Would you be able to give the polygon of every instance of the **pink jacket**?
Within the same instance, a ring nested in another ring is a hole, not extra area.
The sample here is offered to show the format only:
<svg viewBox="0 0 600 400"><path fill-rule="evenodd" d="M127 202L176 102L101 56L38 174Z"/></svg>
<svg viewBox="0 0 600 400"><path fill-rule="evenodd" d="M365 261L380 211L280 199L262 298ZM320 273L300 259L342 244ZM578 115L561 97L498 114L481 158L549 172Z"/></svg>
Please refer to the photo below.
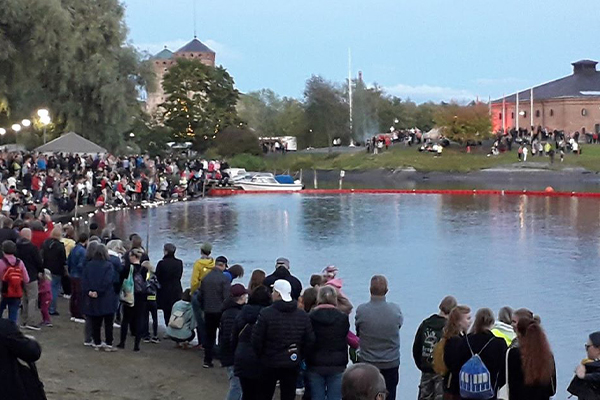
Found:
<svg viewBox="0 0 600 400"><path fill-rule="evenodd" d="M13 255L4 254L6 255L2 258L0 258L0 279L3 277L8 267L7 263L6 262L4 258L5 258L6 258L11 265L14 265L16 261L16 257ZM26 269L22 261L20 259L19 261L19 265L18 265L21 270L23 275L24 283L29 283L30 279Z"/></svg>

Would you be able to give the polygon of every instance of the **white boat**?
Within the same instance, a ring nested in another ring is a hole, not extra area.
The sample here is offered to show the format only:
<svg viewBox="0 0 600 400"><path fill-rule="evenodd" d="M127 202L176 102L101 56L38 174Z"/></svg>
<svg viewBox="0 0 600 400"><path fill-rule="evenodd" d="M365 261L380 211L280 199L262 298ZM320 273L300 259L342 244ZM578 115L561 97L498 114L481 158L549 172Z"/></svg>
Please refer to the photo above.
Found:
<svg viewBox="0 0 600 400"><path fill-rule="evenodd" d="M267 173L261 173L240 181L236 182L236 185L247 191L299 191L303 189L302 182L296 181L293 183L281 183L274 178L273 174Z"/></svg>

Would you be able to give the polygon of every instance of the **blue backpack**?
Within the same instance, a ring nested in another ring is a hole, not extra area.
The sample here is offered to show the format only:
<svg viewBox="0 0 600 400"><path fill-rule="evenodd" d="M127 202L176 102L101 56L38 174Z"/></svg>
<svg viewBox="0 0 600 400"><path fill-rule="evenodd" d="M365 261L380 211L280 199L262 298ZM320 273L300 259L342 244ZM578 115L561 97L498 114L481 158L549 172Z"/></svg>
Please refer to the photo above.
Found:
<svg viewBox="0 0 600 400"><path fill-rule="evenodd" d="M462 398L469 399L485 400L492 399L495 395L495 389L492 385L490 373L482 360L479 356L495 338L489 340L479 353L475 354L471 348L467 335L466 341L472 356L461 368L459 378L460 394Z"/></svg>

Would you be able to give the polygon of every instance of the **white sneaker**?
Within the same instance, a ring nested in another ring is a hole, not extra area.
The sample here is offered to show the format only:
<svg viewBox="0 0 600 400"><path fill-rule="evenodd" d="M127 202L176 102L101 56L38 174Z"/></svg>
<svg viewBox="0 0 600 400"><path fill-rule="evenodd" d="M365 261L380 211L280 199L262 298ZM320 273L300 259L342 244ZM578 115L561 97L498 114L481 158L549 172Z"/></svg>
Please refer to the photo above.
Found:
<svg viewBox="0 0 600 400"><path fill-rule="evenodd" d="M303 388L297 388L296 391L296 395L299 396L303 396L305 391L305 389Z"/></svg>
<svg viewBox="0 0 600 400"><path fill-rule="evenodd" d="M70 320L71 322L75 322L75 318L73 317L71 317Z"/></svg>
<svg viewBox="0 0 600 400"><path fill-rule="evenodd" d="M108 345L104 344L103 348L105 352L116 352L117 350L116 348L111 345Z"/></svg>
<svg viewBox="0 0 600 400"><path fill-rule="evenodd" d="M71 295L64 294L61 296L65 299L70 299L71 297Z"/></svg>
<svg viewBox="0 0 600 400"><path fill-rule="evenodd" d="M76 322L74 323L85 324L85 320L84 319L76 318L71 318L71 321Z"/></svg>
<svg viewBox="0 0 600 400"><path fill-rule="evenodd" d="M29 330L37 331L41 331L41 328L39 326L31 325L25 325L25 328Z"/></svg>
<svg viewBox="0 0 600 400"><path fill-rule="evenodd" d="M87 347L89 347L94 346L93 342L89 341L91 342L84 342L83 345Z"/></svg>

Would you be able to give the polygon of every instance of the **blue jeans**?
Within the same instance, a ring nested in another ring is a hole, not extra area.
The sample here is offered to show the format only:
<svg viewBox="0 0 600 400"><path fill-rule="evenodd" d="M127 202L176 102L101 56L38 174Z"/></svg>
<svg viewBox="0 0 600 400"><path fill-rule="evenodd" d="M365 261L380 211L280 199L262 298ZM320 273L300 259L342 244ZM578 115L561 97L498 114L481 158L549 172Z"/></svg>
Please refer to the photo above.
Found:
<svg viewBox="0 0 600 400"><path fill-rule="evenodd" d="M229 391L226 400L242 400L242 390L240 380L238 377L234 375L234 365L226 367L229 380Z"/></svg>
<svg viewBox="0 0 600 400"><path fill-rule="evenodd" d="M341 399L341 391L342 373L327 375L323 375L308 371L308 376L311 389L312 400L337 400Z"/></svg>
<svg viewBox="0 0 600 400"><path fill-rule="evenodd" d="M53 315L56 311L57 299L60 294L62 277L60 275L56 275L52 274L51 286L52 296L52 300L49 309L49 313Z"/></svg>
<svg viewBox="0 0 600 400"><path fill-rule="evenodd" d="M192 296L192 300L191 302L194 315L196 320L197 326L198 341L200 345L205 346L207 342L206 331L206 327L204 318L204 314L200 306L200 303L198 299L198 292L195 293L197 294Z"/></svg>
<svg viewBox="0 0 600 400"><path fill-rule="evenodd" d="M8 319L16 323L18 319L18 313L20 306L21 302L20 298L2 298L0 305L0 317L3 317L4 311L7 306L8 308Z"/></svg>

